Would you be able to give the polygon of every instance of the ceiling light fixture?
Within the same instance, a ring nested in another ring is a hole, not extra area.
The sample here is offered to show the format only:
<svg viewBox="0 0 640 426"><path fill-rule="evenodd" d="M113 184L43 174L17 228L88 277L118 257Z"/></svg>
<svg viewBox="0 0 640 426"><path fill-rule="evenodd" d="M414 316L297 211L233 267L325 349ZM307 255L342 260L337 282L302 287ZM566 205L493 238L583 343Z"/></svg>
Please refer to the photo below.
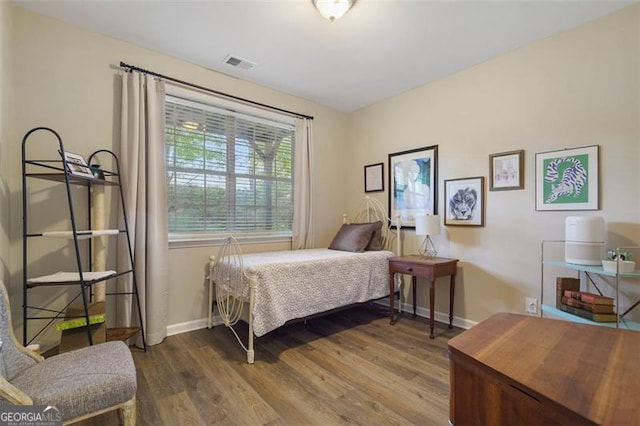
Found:
<svg viewBox="0 0 640 426"><path fill-rule="evenodd" d="M333 22L343 16L346 12L350 10L356 2L356 0L312 0L312 3L323 17Z"/></svg>

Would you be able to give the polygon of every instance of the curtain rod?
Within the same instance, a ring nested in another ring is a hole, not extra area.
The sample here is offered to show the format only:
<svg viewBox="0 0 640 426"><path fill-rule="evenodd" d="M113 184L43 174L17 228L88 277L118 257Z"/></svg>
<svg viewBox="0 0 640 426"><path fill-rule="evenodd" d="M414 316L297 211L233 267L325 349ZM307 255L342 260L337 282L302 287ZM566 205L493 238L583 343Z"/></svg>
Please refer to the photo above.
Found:
<svg viewBox="0 0 640 426"><path fill-rule="evenodd" d="M121 61L120 66L121 68L125 68L131 71L136 71L154 76L159 78L177 83L195 88L221 96L239 101L264 108L281 112L286 114L308 119L313 120L313 116L302 114L272 106L261 103L244 98L232 95L212 89L188 82L148 70L132 65L127 64Z"/></svg>

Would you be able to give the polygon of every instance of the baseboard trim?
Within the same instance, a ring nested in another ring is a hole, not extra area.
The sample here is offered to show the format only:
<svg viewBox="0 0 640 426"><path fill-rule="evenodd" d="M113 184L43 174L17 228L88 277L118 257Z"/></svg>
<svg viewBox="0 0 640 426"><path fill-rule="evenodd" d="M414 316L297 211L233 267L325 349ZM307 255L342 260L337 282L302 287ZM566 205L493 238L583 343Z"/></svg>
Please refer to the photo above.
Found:
<svg viewBox="0 0 640 426"><path fill-rule="evenodd" d="M453 325L460 328L467 329L471 328L477 324L477 322L454 316L453 321L452 320ZM435 321L442 323L449 324L449 314L435 311L434 317ZM430 318L430 311L428 308L417 306L416 311L416 315L420 317L426 318ZM413 305L408 303L402 303L402 312L407 312L412 314L413 310ZM388 307L389 304L388 300L380 300L375 303L377 303Z"/></svg>
<svg viewBox="0 0 640 426"><path fill-rule="evenodd" d="M197 330L207 328L208 319L206 318L199 319L180 323L167 326L167 336L170 336L188 332ZM215 326L223 324L222 320L221 320L218 315L214 316L213 326Z"/></svg>
<svg viewBox="0 0 640 426"><path fill-rule="evenodd" d="M200 329L207 328L207 318L199 319L167 326L167 336L170 336L197 330ZM454 316L453 321L453 325L464 329L468 329L478 324L476 322ZM439 322L447 324L449 322L449 318L448 314L435 311L435 320ZM426 308L418 306L416 311L417 316L429 318L430 314L430 310ZM402 305L402 311L411 313L413 308L412 304L404 303ZM223 325L223 322L218 314L214 316L213 326ZM380 300L375 303L385 306L389 306L388 300Z"/></svg>

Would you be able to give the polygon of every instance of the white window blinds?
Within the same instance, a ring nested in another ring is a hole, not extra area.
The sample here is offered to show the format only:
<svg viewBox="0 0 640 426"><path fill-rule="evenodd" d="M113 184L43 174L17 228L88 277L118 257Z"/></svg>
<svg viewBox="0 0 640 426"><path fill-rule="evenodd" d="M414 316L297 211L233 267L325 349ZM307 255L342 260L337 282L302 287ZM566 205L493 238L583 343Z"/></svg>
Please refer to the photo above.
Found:
<svg viewBox="0 0 640 426"><path fill-rule="evenodd" d="M240 233L280 233L291 230L293 211L292 187L293 183L293 150L295 138L294 125L267 118L251 115L240 111L222 108L215 105L168 95L166 99L166 150L169 232L175 235L186 234L211 234L227 232Z"/></svg>

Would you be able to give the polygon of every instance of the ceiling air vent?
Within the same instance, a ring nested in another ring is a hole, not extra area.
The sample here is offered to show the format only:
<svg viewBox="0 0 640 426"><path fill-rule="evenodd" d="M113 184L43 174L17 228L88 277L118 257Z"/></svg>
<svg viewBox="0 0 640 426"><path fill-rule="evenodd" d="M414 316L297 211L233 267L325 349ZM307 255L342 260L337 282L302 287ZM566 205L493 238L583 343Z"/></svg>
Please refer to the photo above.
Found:
<svg viewBox="0 0 640 426"><path fill-rule="evenodd" d="M255 63L240 57L231 55L227 55L223 62L231 66L246 70L253 68L256 64Z"/></svg>

